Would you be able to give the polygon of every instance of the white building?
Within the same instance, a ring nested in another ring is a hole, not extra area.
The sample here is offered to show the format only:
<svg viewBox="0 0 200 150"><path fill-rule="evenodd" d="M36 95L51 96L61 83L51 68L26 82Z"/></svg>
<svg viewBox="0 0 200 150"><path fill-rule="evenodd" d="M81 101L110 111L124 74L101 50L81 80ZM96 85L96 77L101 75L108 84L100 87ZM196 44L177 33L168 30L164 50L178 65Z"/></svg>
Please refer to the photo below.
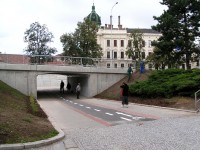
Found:
<svg viewBox="0 0 200 150"><path fill-rule="evenodd" d="M112 24L112 15L110 18L110 24L105 24L105 26L100 26L101 24L101 19L99 15L95 12L95 8L94 4L93 4L91 13L87 16L91 21L96 22L99 27L100 27L98 33L97 34L97 43L102 47L103 55L102 59L101 64L102 65L113 68L114 66L115 68L122 67L128 67L129 63L134 65L132 59L127 57L125 51L126 53L128 42L130 39L130 35L133 30L133 28L123 28L120 22L120 16L118 16L118 26L116 27L115 28ZM143 34L143 39L145 43L144 51L142 52L144 57L144 61L146 60L145 59L149 54L153 52L153 48L151 44L151 42L158 39L161 35L160 33L151 29L139 29Z"/></svg>
<svg viewBox="0 0 200 150"><path fill-rule="evenodd" d="M133 28L123 28L121 24L120 23L120 16L118 16L118 27L115 27L111 28L111 24L106 24L100 28L97 34L97 43L102 47L103 51L103 60L105 61L105 65L108 67L116 67L114 68L121 67L128 67L129 64L132 64L132 59L127 57L125 53L127 49L128 42L130 39L130 35L133 30ZM158 39L161 35L160 33L151 29L140 29L139 27L139 29L143 34L143 40L145 41L145 45L143 53L144 57L145 56L144 60L149 54L153 52L153 48L151 44L151 42Z"/></svg>

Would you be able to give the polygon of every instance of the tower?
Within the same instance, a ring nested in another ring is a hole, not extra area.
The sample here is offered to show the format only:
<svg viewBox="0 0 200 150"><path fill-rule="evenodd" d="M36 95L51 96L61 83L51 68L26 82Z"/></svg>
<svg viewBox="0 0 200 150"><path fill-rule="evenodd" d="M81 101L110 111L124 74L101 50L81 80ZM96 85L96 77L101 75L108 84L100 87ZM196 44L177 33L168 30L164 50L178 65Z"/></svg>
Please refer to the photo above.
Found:
<svg viewBox="0 0 200 150"><path fill-rule="evenodd" d="M93 2L92 11L87 17L87 19L88 19L93 22L95 22L100 28L101 24L101 18L95 11L95 7Z"/></svg>

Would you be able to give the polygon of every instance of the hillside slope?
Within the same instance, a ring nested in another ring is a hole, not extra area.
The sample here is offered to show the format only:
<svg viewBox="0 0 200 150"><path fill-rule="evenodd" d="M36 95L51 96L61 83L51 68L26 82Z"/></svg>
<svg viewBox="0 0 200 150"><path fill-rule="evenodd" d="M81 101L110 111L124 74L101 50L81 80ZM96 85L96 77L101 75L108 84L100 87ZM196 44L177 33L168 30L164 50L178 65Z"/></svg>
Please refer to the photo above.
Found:
<svg viewBox="0 0 200 150"><path fill-rule="evenodd" d="M5 84L5 83L0 80L0 145L3 144L20 143L36 141L49 138L50 137L54 136L58 133L46 117L47 116L37 116L31 113L29 108L30 108L28 103L30 98L22 94L18 91ZM40 107L38 110L39 111L43 112Z"/></svg>
<svg viewBox="0 0 200 150"><path fill-rule="evenodd" d="M142 98L134 96L129 96L129 102L141 104L152 105L166 107L176 108L180 109L195 110L194 103L194 99L189 97L173 97L169 99L165 98L153 98L155 99L147 98ZM153 71L144 71L146 72L142 74L141 75L139 71L133 72L131 80L128 82L127 81L128 77L126 77L121 80L110 87L101 93L95 96L95 98L107 99L121 101L120 96L120 86L124 81L128 83L128 84L134 84L134 82L135 82L148 79L148 77L151 73Z"/></svg>
<svg viewBox="0 0 200 150"><path fill-rule="evenodd" d="M120 84L121 86L123 82L125 82L128 84L133 84L134 82L148 79L148 75L152 72L151 71L147 71L143 74L142 74L138 71L137 71L133 73L131 77L131 80L128 82L127 82L128 78L128 76L127 76L107 89L101 93L95 96L96 98L100 98L109 99L119 100L120 88Z"/></svg>

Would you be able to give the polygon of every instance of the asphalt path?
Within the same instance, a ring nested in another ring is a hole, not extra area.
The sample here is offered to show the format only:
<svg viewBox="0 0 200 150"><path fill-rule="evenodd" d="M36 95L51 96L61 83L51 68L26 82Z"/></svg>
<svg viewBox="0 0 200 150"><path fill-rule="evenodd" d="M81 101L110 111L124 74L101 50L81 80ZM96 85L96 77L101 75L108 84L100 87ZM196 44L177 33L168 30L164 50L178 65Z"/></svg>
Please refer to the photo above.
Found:
<svg viewBox="0 0 200 150"><path fill-rule="evenodd" d="M89 118L97 118L101 119L98 121L101 123L103 123L104 121L105 125L111 125L111 126L120 124L129 123L134 123L140 121L145 121L156 120L153 118L147 118L142 116L134 115L120 111L118 111L114 109L102 107L96 105L92 105L88 103L84 102L83 102L80 100L71 100L67 98L60 96L60 99L64 101L66 105L68 105L74 109L76 111L81 113L82 114L86 114L86 116L92 116Z"/></svg>

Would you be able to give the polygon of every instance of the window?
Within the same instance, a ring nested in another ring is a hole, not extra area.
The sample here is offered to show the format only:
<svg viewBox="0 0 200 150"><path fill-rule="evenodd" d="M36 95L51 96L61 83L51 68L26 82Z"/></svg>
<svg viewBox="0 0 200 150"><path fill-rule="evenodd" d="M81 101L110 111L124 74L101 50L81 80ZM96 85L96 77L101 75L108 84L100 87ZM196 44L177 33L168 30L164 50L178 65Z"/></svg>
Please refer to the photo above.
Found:
<svg viewBox="0 0 200 150"><path fill-rule="evenodd" d="M153 67L153 65L152 64L148 64L148 68L151 70Z"/></svg>
<svg viewBox="0 0 200 150"><path fill-rule="evenodd" d="M145 43L146 44L144 40L142 42L142 46L145 47Z"/></svg>
<svg viewBox="0 0 200 150"><path fill-rule="evenodd" d="M148 47L151 47L151 40L149 40L148 43Z"/></svg>
<svg viewBox="0 0 200 150"><path fill-rule="evenodd" d="M124 52L121 52L121 58L124 59Z"/></svg>
<svg viewBox="0 0 200 150"><path fill-rule="evenodd" d="M149 57L152 53L153 52L149 52L148 56L149 54Z"/></svg>
<svg viewBox="0 0 200 150"><path fill-rule="evenodd" d="M121 47L124 47L124 40L121 40Z"/></svg>
<svg viewBox="0 0 200 150"><path fill-rule="evenodd" d="M107 52L107 58L110 58L110 52Z"/></svg>
<svg viewBox="0 0 200 150"><path fill-rule="evenodd" d="M117 63L116 64L115 62L114 67L117 68Z"/></svg>
<svg viewBox="0 0 200 150"><path fill-rule="evenodd" d="M107 67L108 68L110 68L110 64L108 62Z"/></svg>
<svg viewBox="0 0 200 150"><path fill-rule="evenodd" d="M114 47L117 47L117 40L114 40Z"/></svg>
<svg viewBox="0 0 200 150"><path fill-rule="evenodd" d="M121 68L124 68L124 64L121 64Z"/></svg>
<svg viewBox="0 0 200 150"><path fill-rule="evenodd" d="M142 59L145 59L145 52L142 52Z"/></svg>
<svg viewBox="0 0 200 150"><path fill-rule="evenodd" d="M139 53L137 52L135 52L135 58L138 58L139 57Z"/></svg>
<svg viewBox="0 0 200 150"><path fill-rule="evenodd" d="M133 46L131 44L131 40L128 40L128 47L129 47Z"/></svg>
<svg viewBox="0 0 200 150"><path fill-rule="evenodd" d="M114 52L114 59L117 59L117 52Z"/></svg>
<svg viewBox="0 0 200 150"><path fill-rule="evenodd" d="M110 40L107 40L107 47L110 47Z"/></svg>

